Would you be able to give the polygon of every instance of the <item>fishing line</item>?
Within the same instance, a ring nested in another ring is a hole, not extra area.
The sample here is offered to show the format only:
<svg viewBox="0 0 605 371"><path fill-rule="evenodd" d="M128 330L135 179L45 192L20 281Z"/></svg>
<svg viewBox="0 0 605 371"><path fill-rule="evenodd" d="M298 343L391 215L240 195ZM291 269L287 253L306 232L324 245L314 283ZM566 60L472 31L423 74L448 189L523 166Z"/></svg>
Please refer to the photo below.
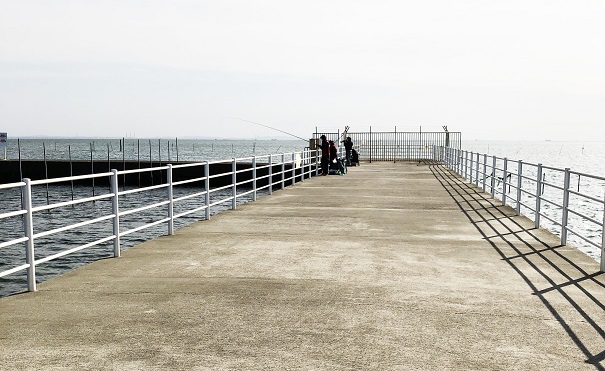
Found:
<svg viewBox="0 0 605 371"><path fill-rule="evenodd" d="M234 119L255 124L261 126L286 134L304 141L307 142L309 141L306 139L287 132L270 126L256 122L239 118L230 117L233 119Z"/></svg>

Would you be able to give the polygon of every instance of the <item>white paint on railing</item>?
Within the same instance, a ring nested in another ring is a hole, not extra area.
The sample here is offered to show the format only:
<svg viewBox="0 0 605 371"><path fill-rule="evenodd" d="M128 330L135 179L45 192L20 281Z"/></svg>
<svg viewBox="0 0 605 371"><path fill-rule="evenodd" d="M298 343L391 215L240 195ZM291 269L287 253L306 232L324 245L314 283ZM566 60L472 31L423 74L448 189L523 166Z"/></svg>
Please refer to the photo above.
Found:
<svg viewBox="0 0 605 371"><path fill-rule="evenodd" d="M492 156L491 175L487 168L487 155L484 154L483 165L483 184L484 192L487 188L486 179L491 176L491 197L495 199L496 189L496 179L499 185L502 181L502 204L506 205L508 198L507 194L512 186L512 175L516 176L516 184L515 201L517 214L521 214L521 205L527 206L534 214L534 224L536 229L540 227L542 218L560 228L561 245L567 245L569 231L578 238L599 249L600 253L600 269L605 273L605 201L580 192L579 187L577 191L571 190L571 172L568 167L564 170L545 166L538 164L525 163L519 159L516 174L508 170L508 158L500 159L504 162L501 170L497 168L497 157ZM473 169L473 159L470 166L468 165L469 155L467 151L454 150L446 151L445 165L466 179L473 184L473 171L468 169ZM603 222L598 221L581 210L572 209L570 205L570 194L576 195L586 200L591 200L597 202L603 202ZM568 224L570 214L578 216L586 222L590 222L601 227L601 241L600 245L593 240L580 234L578 230L570 228ZM523 182L525 178L535 183L535 210L522 202L523 192L532 194L523 190ZM563 173L563 186L558 186L555 181L548 183L544 181L545 177L544 169ZM562 211L561 220L556 220L549 216L542 213L542 202L546 202L550 205ZM558 203L556 199L549 199L544 197L544 187L562 191L562 202ZM524 169L529 165L535 167L535 179L524 176ZM573 174L605 182L605 178L587 174L573 172ZM477 156L474 179L478 180L477 170L479 166L479 160ZM502 171L502 177L498 176L498 171ZM475 158L471 153L470 158Z"/></svg>
<svg viewBox="0 0 605 371"><path fill-rule="evenodd" d="M168 216L169 220L168 225L168 235L174 235L174 198L173 187L174 189L173 180L172 166L173 165L169 164L167 169L167 173L168 193Z"/></svg>
<svg viewBox="0 0 605 371"><path fill-rule="evenodd" d="M252 159L252 172L253 192L253 201L256 201L257 199L257 165L256 161L257 157L255 155Z"/></svg>
<svg viewBox="0 0 605 371"><path fill-rule="evenodd" d="M602 235L601 248L600 269L601 272L605 272L605 195L603 204L604 208L603 215L603 226Z"/></svg>
<svg viewBox="0 0 605 371"><path fill-rule="evenodd" d="M516 211L517 215L521 215L521 205L522 183L522 178L521 174L523 174L523 163L520 159L520 161L518 161L517 178L517 190L516 207Z"/></svg>
<svg viewBox="0 0 605 371"><path fill-rule="evenodd" d="M123 171L111 170L111 172L34 181L28 179L9 185L13 187L21 187L23 192L22 210L1 214L1 218L24 215L24 237L1 243L0 247L26 242L26 264L0 272L1 277L26 269L28 286L28 291L36 291L36 265L94 246L113 240L113 255L118 258L121 254L121 237L157 225L168 223L168 234L174 234L174 219L205 209L205 219L210 219L210 207L231 200L235 210L237 202L237 165L238 159L232 158L232 185L210 190L210 178L229 175L229 172L210 176L210 162L176 165L167 165L158 167ZM100 177L109 177L110 193L101 195L36 207L32 207L32 184L39 185ZM34 234L34 212L111 198L111 214L85 221ZM55 234L83 226L98 223L105 220L112 220L112 235L36 260L34 252L35 239ZM127 173L152 172L164 169L167 173L166 183L119 192L118 177ZM120 196L152 190L167 188L167 200L123 211L119 207ZM162 206L168 206L167 217L124 231L120 231L120 222L122 217ZM319 174L318 162L313 163L310 151L290 155L292 185L296 184L297 168L300 168L300 180L304 181L306 175ZM174 182L173 169L179 167L192 167L203 166L205 176ZM174 198L174 189L176 185L191 183L203 180L204 191L178 198ZM175 203L204 195L206 205L175 215ZM253 193L253 200L257 199L258 183L258 170L265 167L258 167L258 157L252 156L252 169L243 171L252 171L253 190L242 194ZM217 190L232 187L233 196L211 204L210 193ZM268 175L261 178L268 179L269 195L274 187L273 156L268 154ZM285 189L286 173L286 153L281 153L281 188ZM315 151L315 159L318 160L318 151ZM10 188L7 184L1 188ZM225 163L224 160L214 163Z"/></svg>
<svg viewBox="0 0 605 371"><path fill-rule="evenodd" d="M282 172L281 185L281 189L283 190L285 187L285 153L282 153L281 165L282 167L281 174Z"/></svg>
<svg viewBox="0 0 605 371"><path fill-rule="evenodd" d="M205 212L205 219L208 220L210 219L210 170L209 163L207 160L204 164L204 172L205 176L204 187L206 193L205 196L206 211Z"/></svg>
<svg viewBox="0 0 605 371"><path fill-rule="evenodd" d="M506 206L506 202L507 194L506 189L508 181L508 168L507 170L508 163L508 159L504 158L503 170L502 183L503 188L502 193L502 204Z"/></svg>
<svg viewBox="0 0 605 371"><path fill-rule="evenodd" d="M237 162L236 158L233 158L232 161L232 209L234 210L236 209L237 199Z"/></svg>
<svg viewBox="0 0 605 371"><path fill-rule="evenodd" d="M568 228L567 230L568 219L569 211L568 213L569 203L569 198L570 176L570 169L566 167L564 175L563 200L562 210L561 233L561 245L567 245L567 236Z"/></svg>
<svg viewBox="0 0 605 371"><path fill-rule="evenodd" d="M119 194L118 175L118 171L115 169L112 170L112 175L110 179L111 183L111 193L113 194L112 203L112 212L114 216L112 223L112 227L115 238L113 242L114 257L121 257L120 232L120 226L119 203Z"/></svg>
<svg viewBox="0 0 605 371"><path fill-rule="evenodd" d="M25 235L28 239L26 242L26 264L28 265L27 272L28 291L36 291L35 266L34 244L33 219L32 201L31 182L29 178L24 179L25 185L23 188L23 204L22 208L27 211L24 217L24 223Z"/></svg>

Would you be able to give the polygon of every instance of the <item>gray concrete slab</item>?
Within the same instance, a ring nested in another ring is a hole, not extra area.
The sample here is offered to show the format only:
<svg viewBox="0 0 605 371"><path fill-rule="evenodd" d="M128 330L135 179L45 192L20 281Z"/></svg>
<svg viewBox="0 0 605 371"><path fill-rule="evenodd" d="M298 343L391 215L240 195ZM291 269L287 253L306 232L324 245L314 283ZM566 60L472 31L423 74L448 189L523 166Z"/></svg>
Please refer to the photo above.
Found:
<svg viewBox="0 0 605 371"><path fill-rule="evenodd" d="M177 231L174 236L161 237L126 250L121 258L101 260L40 284L39 291L0 299L0 369L133 369L137 370L210 369L537 369L588 370L605 368L605 279L596 262L572 247L561 247L557 238L492 199L439 166L411 163L373 163L350 169L346 176L317 177Z"/></svg>

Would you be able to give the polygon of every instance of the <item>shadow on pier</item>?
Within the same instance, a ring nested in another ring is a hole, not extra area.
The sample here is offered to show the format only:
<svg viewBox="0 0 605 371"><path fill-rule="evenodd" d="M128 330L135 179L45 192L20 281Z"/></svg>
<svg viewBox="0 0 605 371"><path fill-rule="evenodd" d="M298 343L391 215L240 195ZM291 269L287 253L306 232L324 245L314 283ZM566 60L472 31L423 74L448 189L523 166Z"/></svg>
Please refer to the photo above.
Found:
<svg viewBox="0 0 605 371"><path fill-rule="evenodd" d="M570 259L566 253L574 247L563 246L549 233L542 229L537 229L529 219L516 215L513 209L502 205L499 201L489 198L489 194L462 179L442 166L430 166L433 173L462 211L483 237L509 265L527 284L531 291L543 304L586 357L585 362L594 366L599 370L605 370L605 331L603 327L605 323L605 304L597 298L597 294L605 289L605 273L585 270L581 263ZM561 299L570 305L560 306ZM552 300L556 295L558 300Z"/></svg>

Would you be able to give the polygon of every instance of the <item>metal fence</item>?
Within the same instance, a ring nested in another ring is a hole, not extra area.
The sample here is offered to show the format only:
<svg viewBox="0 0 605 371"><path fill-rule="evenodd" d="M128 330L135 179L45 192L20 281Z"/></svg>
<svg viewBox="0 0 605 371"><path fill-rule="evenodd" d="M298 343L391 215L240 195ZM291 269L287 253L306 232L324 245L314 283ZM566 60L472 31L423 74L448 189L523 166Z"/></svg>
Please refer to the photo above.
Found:
<svg viewBox="0 0 605 371"><path fill-rule="evenodd" d="M314 151L306 150L299 152L239 158L228 160L163 166L159 167L121 171L113 170L109 172L70 177L38 180L23 179L20 183L0 184L0 192L12 190L12 194L21 197L20 205L12 210L4 210L0 215L3 227L7 226L5 220L22 217L23 232L20 236L0 242L0 249L25 250L24 259L0 271L0 278L26 270L28 291L36 291L36 267L42 264L91 247L111 243L113 257L119 257L121 252L120 237L155 226L166 225L168 235L174 234L174 220L197 212L200 219L210 219L210 208L218 204L229 203L234 210L240 197L249 196L255 201L260 190L270 195L275 188L280 189L319 174L317 155ZM43 196L44 192L32 192L35 187L46 187L50 184L66 184L79 179L109 179L110 189L102 194L72 199L65 197L60 202L51 202ZM101 234L97 233L86 233L95 236L92 241L40 257L37 250L39 242L66 232L88 226L95 226L95 232L103 229L96 226L103 223L111 225ZM44 211L71 207L108 200L111 207L104 208L103 215L91 215L90 211L85 213L86 219L75 224L71 218L54 220L49 224ZM128 174L143 173L161 171L165 173L164 182L151 186L119 190L118 177ZM185 167L197 167L199 176L173 182L173 170ZM210 175L210 164L231 163L231 171ZM230 184L210 189L211 178L231 177ZM159 190L164 195L159 199L149 199L145 193ZM152 209L164 210L151 216L139 217L142 213ZM129 223L126 228L121 223L127 216L135 216L135 223ZM134 202L123 203L126 196L140 194ZM244 162L252 165L242 170L237 165ZM186 192L179 192L181 196L174 195L176 189L187 188ZM216 196L222 193L228 197Z"/></svg>
<svg viewBox="0 0 605 371"><path fill-rule="evenodd" d="M461 149L461 132L399 132L395 131L391 132L373 132L370 127L370 132L324 133L314 133L310 146L312 149L319 139L321 135L326 135L328 140L332 140L336 143L341 143L348 135L352 141L361 161L407 161L430 160L442 160L445 148Z"/></svg>
<svg viewBox="0 0 605 371"><path fill-rule="evenodd" d="M508 159L451 148L446 148L444 161L446 166L485 191L491 194L492 198L499 198L504 205L509 205L515 209L517 214L524 214L533 219L536 228L545 227L560 236L561 245L566 245L569 237L573 236L580 241L601 250L600 270L605 272L605 201L602 194L605 187L605 178L598 176L573 171L568 168L562 169L520 161L512 161Z"/></svg>

